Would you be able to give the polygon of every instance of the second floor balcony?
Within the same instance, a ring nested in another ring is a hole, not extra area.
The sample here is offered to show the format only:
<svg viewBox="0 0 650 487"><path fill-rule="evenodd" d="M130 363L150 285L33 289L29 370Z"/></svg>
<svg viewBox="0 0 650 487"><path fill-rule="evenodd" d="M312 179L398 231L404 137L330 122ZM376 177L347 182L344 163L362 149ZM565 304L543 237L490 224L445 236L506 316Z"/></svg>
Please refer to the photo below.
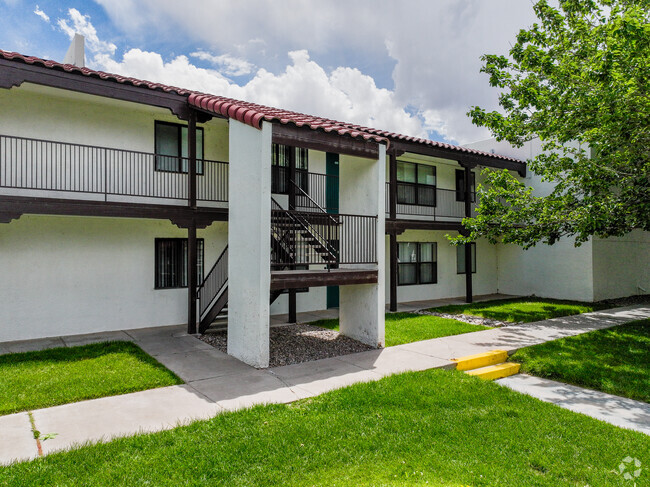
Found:
<svg viewBox="0 0 650 487"><path fill-rule="evenodd" d="M0 135L0 195L74 199L93 201L148 203L179 205L186 205L188 196L188 158L119 149ZM197 161L197 202L203 206L225 206L228 199L228 164L224 162L202 159Z"/></svg>
<svg viewBox="0 0 650 487"><path fill-rule="evenodd" d="M116 202L147 203L186 206L188 197L188 158L121 149L60 142L21 137L0 135L0 195ZM456 190L433 187L429 188L410 188L408 184L398 183L396 214L398 219L434 221L460 221L465 215L464 194ZM296 171L295 209L301 211L325 211L332 214L339 213L339 176L310 172L301 169ZM197 205L205 207L228 207L228 162L199 158L197 162ZM286 167L272 166L272 191L276 196L288 193L289 180ZM385 203L387 217L390 209L390 184L386 182ZM473 214L476 207L475 194L471 205Z"/></svg>
<svg viewBox="0 0 650 487"><path fill-rule="evenodd" d="M465 204L463 191L433 187L427 188L425 192L420 188L403 183L397 183L397 194L396 215L397 219L409 219L433 221L461 221L465 216ZM385 200L387 219L390 212L390 183L386 183ZM476 192L471 194L471 204L472 216L475 215L477 204Z"/></svg>

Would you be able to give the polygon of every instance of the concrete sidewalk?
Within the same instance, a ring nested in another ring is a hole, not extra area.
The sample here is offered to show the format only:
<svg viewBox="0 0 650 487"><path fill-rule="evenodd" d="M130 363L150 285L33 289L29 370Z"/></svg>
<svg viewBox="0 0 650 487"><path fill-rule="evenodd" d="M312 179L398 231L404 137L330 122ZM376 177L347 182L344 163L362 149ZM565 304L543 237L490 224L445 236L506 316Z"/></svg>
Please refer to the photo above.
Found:
<svg viewBox="0 0 650 487"><path fill-rule="evenodd" d="M74 344L90 343L102 339L124 339L133 341L184 380L187 384L80 402L33 411L35 427L42 434L57 433L56 437L41 443L43 455L87 442L108 441L112 438L167 429L198 419L205 419L222 412L264 403L286 403L313 396L358 382L378 380L385 376L400 372L456 367L450 359L500 348L512 352L523 347L650 317L650 307L640 305L435 339L299 364L262 370L255 369L215 349L193 336L187 336L179 326L74 337ZM0 417L0 464L35 458L38 454L27 412Z"/></svg>
<svg viewBox="0 0 650 487"><path fill-rule="evenodd" d="M516 391L576 412L581 413L617 426L638 431L650 435L650 404L579 387L550 380L523 374L520 374L497 380L496 382Z"/></svg>

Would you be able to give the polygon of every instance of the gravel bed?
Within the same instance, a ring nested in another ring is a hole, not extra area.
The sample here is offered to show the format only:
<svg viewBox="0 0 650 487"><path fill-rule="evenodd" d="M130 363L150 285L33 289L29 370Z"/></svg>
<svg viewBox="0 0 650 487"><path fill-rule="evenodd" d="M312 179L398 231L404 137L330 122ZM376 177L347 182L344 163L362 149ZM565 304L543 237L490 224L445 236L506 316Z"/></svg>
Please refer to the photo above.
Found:
<svg viewBox="0 0 650 487"><path fill-rule="evenodd" d="M621 298L604 300L597 303L607 307L624 307L639 304L650 304L650 293L645 295L640 295L632 296Z"/></svg>
<svg viewBox="0 0 650 487"><path fill-rule="evenodd" d="M475 325L481 325L496 328L523 324L520 322L504 322L492 319L462 314L452 314L436 312L424 310L414 312L417 314L429 315L456 320L462 322Z"/></svg>
<svg viewBox="0 0 650 487"><path fill-rule="evenodd" d="M355 353L374 349L372 347L340 334L336 331L306 324L297 324L293 325L270 327L270 360L269 367L275 367L294 364ZM212 332L202 335L200 339L221 351L226 352L227 346L227 331Z"/></svg>

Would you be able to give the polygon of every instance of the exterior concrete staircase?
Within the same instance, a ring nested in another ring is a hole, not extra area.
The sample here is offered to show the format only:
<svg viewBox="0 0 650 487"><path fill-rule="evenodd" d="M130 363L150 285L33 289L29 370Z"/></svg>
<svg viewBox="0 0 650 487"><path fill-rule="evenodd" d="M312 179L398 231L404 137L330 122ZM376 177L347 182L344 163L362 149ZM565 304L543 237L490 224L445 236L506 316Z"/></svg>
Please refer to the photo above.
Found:
<svg viewBox="0 0 650 487"><path fill-rule="evenodd" d="M473 375L485 380L493 380L510 376L519 373L520 368L520 364L511 362L507 362L508 354L506 350L495 350L487 352L463 357L451 360L457 364L456 370L464 371L469 375Z"/></svg>

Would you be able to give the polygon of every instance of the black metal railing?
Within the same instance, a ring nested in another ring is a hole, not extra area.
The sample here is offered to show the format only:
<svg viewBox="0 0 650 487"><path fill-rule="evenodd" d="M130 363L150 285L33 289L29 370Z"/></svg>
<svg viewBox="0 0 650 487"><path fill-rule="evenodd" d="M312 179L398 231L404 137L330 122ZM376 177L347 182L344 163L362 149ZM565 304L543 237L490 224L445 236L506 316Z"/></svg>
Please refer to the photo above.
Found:
<svg viewBox="0 0 650 487"><path fill-rule="evenodd" d="M407 216L421 216L430 219L455 219L462 220L465 216L465 202L459 199L459 193L455 190L435 188L435 196L433 199L436 205L407 204L398 202L396 206L396 212L398 216L402 215ZM390 183L386 183L385 202L387 216L390 211ZM472 193L472 215L474 215L477 206L476 199L476 193Z"/></svg>
<svg viewBox="0 0 650 487"><path fill-rule="evenodd" d="M271 266L276 269L294 265L305 265L318 264L333 268L341 264L377 264L376 242L377 217L370 216L308 212L279 209L273 206L271 220L272 233Z"/></svg>
<svg viewBox="0 0 650 487"><path fill-rule="evenodd" d="M228 280L228 247L226 246L222 253L197 289L197 296L199 303L199 316L201 317L208 309L211 304L221 293Z"/></svg>
<svg viewBox="0 0 650 487"><path fill-rule="evenodd" d="M189 159L142 152L86 145L0 135L0 188L7 188L57 192L99 194L107 200L108 196L125 196L185 200L188 196L187 165ZM204 159L197 161L197 201L228 202L228 163Z"/></svg>
<svg viewBox="0 0 650 487"><path fill-rule="evenodd" d="M317 211L324 210L334 212L338 211L339 178L336 176L317 173L313 173L302 170L296 169L296 176L294 185L301 190L296 192L296 209L302 211ZM280 166L272 166L271 180L272 186L272 193L279 194L287 194L292 184L289 174L289 168Z"/></svg>

